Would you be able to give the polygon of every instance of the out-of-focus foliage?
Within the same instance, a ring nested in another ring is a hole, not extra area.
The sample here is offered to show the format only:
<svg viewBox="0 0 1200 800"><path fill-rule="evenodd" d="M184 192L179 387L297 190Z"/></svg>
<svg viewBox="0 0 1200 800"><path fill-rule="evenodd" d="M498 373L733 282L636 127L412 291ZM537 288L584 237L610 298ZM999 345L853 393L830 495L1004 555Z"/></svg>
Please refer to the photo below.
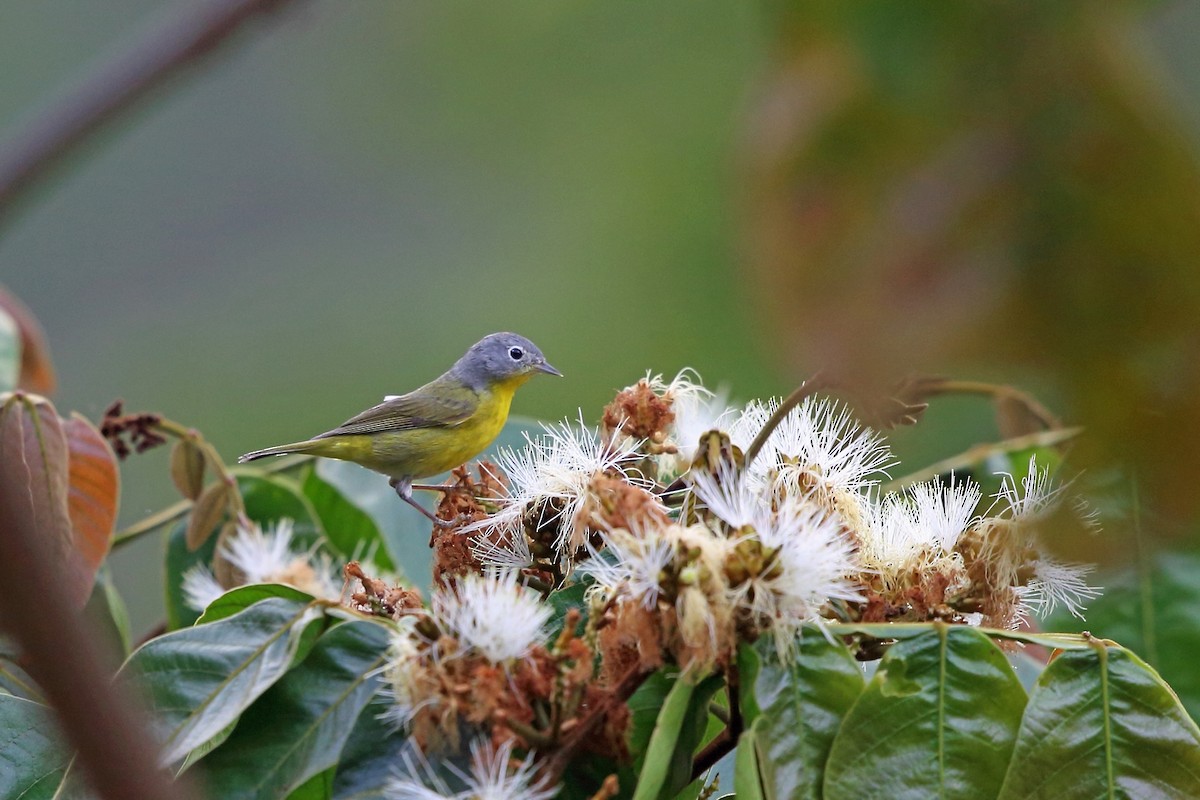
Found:
<svg viewBox="0 0 1200 800"><path fill-rule="evenodd" d="M1088 462L1118 458L1142 477L1150 504L1169 522L1187 521L1200 509L1197 460L1168 455L1200 450L1200 223L1200 171L1194 117L1171 88L1144 36L1145 4L866 3L773 5L774 57L746 126L742 150L746 186L745 227L758 296L790 363L799 369L828 368L850 382L881 386L911 371L1030 376L1061 399L1060 411L1089 430ZM1125 549L1119 542L1068 542L1074 552ZM1168 524L1150 533L1159 537L1175 530Z"/></svg>

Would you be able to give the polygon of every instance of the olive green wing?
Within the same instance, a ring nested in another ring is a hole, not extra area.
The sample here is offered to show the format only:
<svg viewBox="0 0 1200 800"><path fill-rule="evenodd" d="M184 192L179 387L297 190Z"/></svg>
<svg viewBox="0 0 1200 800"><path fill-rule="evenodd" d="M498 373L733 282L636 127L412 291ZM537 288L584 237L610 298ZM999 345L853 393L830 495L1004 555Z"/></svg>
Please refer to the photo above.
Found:
<svg viewBox="0 0 1200 800"><path fill-rule="evenodd" d="M313 438L326 438L335 436L371 434L385 432L436 427L453 427L467 420L477 409L479 402L477 395L468 389L460 388L442 387L441 391L430 392L431 387L424 387L406 395L389 397L384 402L369 409L348 420L338 427Z"/></svg>

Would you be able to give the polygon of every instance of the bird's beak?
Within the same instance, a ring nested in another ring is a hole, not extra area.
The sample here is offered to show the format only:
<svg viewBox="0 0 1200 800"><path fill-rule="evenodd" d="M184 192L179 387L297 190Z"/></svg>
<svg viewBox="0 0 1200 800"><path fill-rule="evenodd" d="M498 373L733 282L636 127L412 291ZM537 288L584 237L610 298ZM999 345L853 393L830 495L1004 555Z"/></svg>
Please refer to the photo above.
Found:
<svg viewBox="0 0 1200 800"><path fill-rule="evenodd" d="M556 376L562 377L563 373L551 365L543 361L534 366L536 369L545 373Z"/></svg>

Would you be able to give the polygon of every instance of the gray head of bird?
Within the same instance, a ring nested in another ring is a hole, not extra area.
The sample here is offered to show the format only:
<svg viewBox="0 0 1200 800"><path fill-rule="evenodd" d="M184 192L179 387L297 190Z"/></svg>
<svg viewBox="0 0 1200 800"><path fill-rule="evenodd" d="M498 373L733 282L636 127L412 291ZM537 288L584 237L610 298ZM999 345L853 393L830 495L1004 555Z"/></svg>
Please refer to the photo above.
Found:
<svg viewBox="0 0 1200 800"><path fill-rule="evenodd" d="M561 377L562 373L547 362L540 349L527 338L511 332L501 332L488 335L470 347L454 366L450 372L468 385L476 389L481 389L492 384L526 380L538 371Z"/></svg>

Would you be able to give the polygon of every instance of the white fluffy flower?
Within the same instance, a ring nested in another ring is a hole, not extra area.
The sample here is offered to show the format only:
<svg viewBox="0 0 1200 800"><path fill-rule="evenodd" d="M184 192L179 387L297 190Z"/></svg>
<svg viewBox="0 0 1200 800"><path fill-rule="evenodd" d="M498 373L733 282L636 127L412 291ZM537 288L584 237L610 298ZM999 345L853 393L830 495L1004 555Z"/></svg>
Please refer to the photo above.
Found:
<svg viewBox="0 0 1200 800"><path fill-rule="evenodd" d="M685 471L694 458L700 438L703 434L715 429L728 432L736 418L737 410L729 407L725 393L715 393L703 386L699 374L690 368L683 368L670 383L664 381L661 375L647 375L647 383L654 392L670 402L674 418L669 428L668 442L675 446L677 453L669 459L663 459L677 472Z"/></svg>
<svg viewBox="0 0 1200 800"><path fill-rule="evenodd" d="M243 578L243 584L266 583L285 583L324 599L337 599L341 591L330 576L331 569L328 559L319 557L310 552L293 550L294 525L291 519L281 519L264 530L256 524L248 527L242 526L220 546L219 553ZM202 611L210 603L226 591L204 565L198 565L185 573L183 583L185 602L193 609Z"/></svg>
<svg viewBox="0 0 1200 800"><path fill-rule="evenodd" d="M500 575L466 576L453 588L441 588L432 597L433 616L444 626L444 630L458 641L462 649L476 652L494 663L503 664L526 657L535 646L544 642L547 634L545 627L553 611L544 603L538 593L519 584L516 572Z"/></svg>
<svg viewBox="0 0 1200 800"><path fill-rule="evenodd" d="M473 537L472 551L475 557L485 568L502 572L519 571L528 567L534 562L529 543L522 526L518 525L497 526L492 529L491 536Z"/></svg>
<svg viewBox="0 0 1200 800"><path fill-rule="evenodd" d="M184 573L182 583L182 591L185 604L190 608L196 611L202 611L226 591L216 579L210 570L204 564L197 564Z"/></svg>
<svg viewBox="0 0 1200 800"><path fill-rule="evenodd" d="M653 608L662 590L663 575L673 558L675 549L674 542L660 531L648 529L634 533L621 529L601 534L604 550L598 551L589 545L592 557L578 566L579 572L592 577L598 590L609 598L620 591L647 608Z"/></svg>
<svg viewBox="0 0 1200 800"><path fill-rule="evenodd" d="M889 494L872 507L872 514L863 536L861 557L867 567L883 571L919 567L952 551L959 538L972 524L981 493L977 485L968 480L945 484L931 482L914 485L904 492Z"/></svg>
<svg viewBox="0 0 1200 800"><path fill-rule="evenodd" d="M1012 518L1018 520L1033 520L1051 508L1060 496L1063 487L1056 487L1051 480L1049 467L1038 469L1035 455L1030 457L1027 474L1021 481L1020 490L1012 474L1002 473L1002 484L1000 490L995 496L997 500L1005 505Z"/></svg>
<svg viewBox="0 0 1200 800"><path fill-rule="evenodd" d="M582 416L578 424L565 422L554 425L543 424L544 434L536 438L526 437L527 444L519 449L500 448L495 461L508 479L509 492L500 511L463 529L467 532L485 529L519 530L522 519L531 508L540 507L544 516L540 523L558 525L559 531L556 547L564 553L570 550L577 527L577 517L585 504L592 480L598 473L613 472L624 474L620 464L638 444L626 439L608 446L602 443L596 431L583 424Z"/></svg>
<svg viewBox="0 0 1200 800"><path fill-rule="evenodd" d="M1100 596L1102 589L1088 585L1085 578L1093 571L1092 565L1065 564L1052 559L1042 558L1033 563L1034 577L1019 593L1021 602L1040 617L1046 617L1061 603L1074 617L1082 619L1087 602Z"/></svg>
<svg viewBox="0 0 1200 800"><path fill-rule="evenodd" d="M705 470L698 469L689 473L693 494L714 514L731 527L736 528L761 522L770 515L771 499L763 494L761 485L757 491L745 477L727 464L721 464L716 475Z"/></svg>
<svg viewBox="0 0 1200 800"><path fill-rule="evenodd" d="M775 485L792 488L810 483L840 492L859 492L876 484L895 462L887 445L877 433L860 425L851 414L850 409L834 401L810 396L785 416L768 438L756 461L751 465L752 475L766 481L773 472ZM738 428L756 428L755 434L780 405L772 398L767 404L753 403L746 408Z"/></svg>
<svg viewBox="0 0 1200 800"><path fill-rule="evenodd" d="M758 521L752 536L774 554L771 566L735 590L734 604L748 609L766 623L774 633L777 650L781 658L786 658L802 624L817 618L821 607L830 599L856 601L861 599L858 591L846 576L853 571L851 547L842 535L836 518L809 504L786 503L768 519Z"/></svg>
<svg viewBox="0 0 1200 800"><path fill-rule="evenodd" d="M409 752L405 754L403 772L388 783L385 794L389 800L550 800L557 792L557 787L550 785L544 776L539 778L532 753L514 765L512 742L506 742L496 748L488 741L476 740L471 743L471 763L469 772L465 772L450 764L447 769L464 787L454 792L419 750L414 758Z"/></svg>
<svg viewBox="0 0 1200 800"><path fill-rule="evenodd" d="M422 682L425 672L423 663L424 649L415 628L418 618L414 616L403 616L397 622L398 627L391 633L384 666L380 670L385 686L384 693L391 701L391 705L383 717L398 727L407 724L424 704L430 701L430 696Z"/></svg>

